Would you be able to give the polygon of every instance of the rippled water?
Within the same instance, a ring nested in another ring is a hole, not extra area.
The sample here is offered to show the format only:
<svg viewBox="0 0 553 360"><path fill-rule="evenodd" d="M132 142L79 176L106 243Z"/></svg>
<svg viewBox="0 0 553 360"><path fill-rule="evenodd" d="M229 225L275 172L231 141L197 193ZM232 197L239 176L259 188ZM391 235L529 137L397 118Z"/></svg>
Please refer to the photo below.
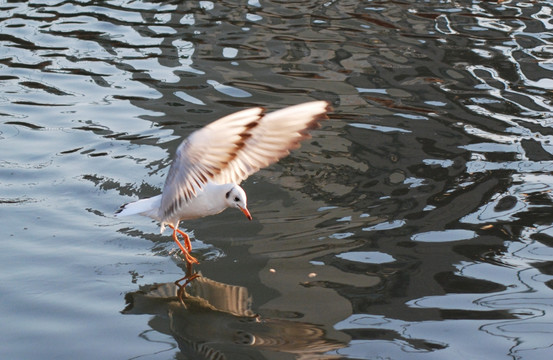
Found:
<svg viewBox="0 0 553 360"><path fill-rule="evenodd" d="M47 1L0 1L0 224L3 236L0 245L0 357L4 359L69 358L96 359L289 359L298 358L407 359L549 359L553 350L553 217L552 213L553 163L553 5L546 1L431 1L419 2L363 1ZM186 274L170 236L158 234L158 225L144 218L115 219L112 215L121 203L159 193L174 149L188 133L219 117L257 104L273 109L314 99L330 100L336 110L312 139L289 157L249 178L244 184L254 219L250 224L236 211L182 224L191 235L202 277L188 285L181 304L174 282Z"/></svg>

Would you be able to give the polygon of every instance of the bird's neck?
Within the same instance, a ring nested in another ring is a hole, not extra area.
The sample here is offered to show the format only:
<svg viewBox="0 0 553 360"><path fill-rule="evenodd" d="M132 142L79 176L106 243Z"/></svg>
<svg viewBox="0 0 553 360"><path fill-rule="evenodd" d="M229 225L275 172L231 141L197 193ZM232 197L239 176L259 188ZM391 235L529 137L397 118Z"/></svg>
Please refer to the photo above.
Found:
<svg viewBox="0 0 553 360"><path fill-rule="evenodd" d="M202 192L198 194L197 198L204 197L207 201L203 202L207 204L211 207L210 212L214 211L218 212L222 211L228 207L228 204L226 200L225 194L237 185L233 184L217 184L212 182L208 182Z"/></svg>

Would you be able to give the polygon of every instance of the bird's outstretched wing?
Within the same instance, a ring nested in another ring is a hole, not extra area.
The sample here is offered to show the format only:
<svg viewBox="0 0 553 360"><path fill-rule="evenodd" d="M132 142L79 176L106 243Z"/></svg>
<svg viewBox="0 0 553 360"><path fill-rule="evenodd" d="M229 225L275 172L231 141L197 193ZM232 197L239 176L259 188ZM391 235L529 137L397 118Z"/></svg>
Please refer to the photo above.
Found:
<svg viewBox="0 0 553 360"><path fill-rule="evenodd" d="M221 184L228 183L239 183L253 173L289 154L290 149L298 148L301 141L309 137L308 131L319 126L319 121L326 119L326 113L331 109L326 101L314 101L285 108L265 115L264 109L260 107L240 111L217 120L194 132L180 144L170 168L163 190L160 213L162 219L169 219L210 181Z"/></svg>
<svg viewBox="0 0 553 360"><path fill-rule="evenodd" d="M244 138L244 144L233 159L222 171L213 178L214 182L222 184L229 183L234 183L238 184L250 175L288 155L292 149L300 148L300 141L310 138L308 131L320 127L319 122L327 118L326 113L331 109L326 101L314 101L284 108L264 115L258 122L256 126L251 127Z"/></svg>

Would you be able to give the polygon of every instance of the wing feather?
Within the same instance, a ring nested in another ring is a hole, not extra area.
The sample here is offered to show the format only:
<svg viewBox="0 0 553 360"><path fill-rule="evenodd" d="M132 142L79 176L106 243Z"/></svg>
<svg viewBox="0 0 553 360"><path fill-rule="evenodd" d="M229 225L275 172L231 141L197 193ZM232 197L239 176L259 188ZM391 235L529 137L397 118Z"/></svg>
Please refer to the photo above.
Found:
<svg viewBox="0 0 553 360"><path fill-rule="evenodd" d="M257 125L249 131L250 135L245 141L244 145L227 167L214 177L213 181L219 183L239 183L244 180L250 175L288 155L290 151L299 147L301 141L310 138L309 131L320 126L319 122L327 118L326 113L331 110L330 105L324 101L314 101L284 108L264 115L259 121Z"/></svg>

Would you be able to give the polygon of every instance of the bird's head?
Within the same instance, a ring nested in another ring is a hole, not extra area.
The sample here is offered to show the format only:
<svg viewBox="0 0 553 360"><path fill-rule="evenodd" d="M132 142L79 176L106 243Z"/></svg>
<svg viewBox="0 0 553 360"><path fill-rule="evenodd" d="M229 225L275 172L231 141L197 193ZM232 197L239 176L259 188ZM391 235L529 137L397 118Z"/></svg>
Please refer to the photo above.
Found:
<svg viewBox="0 0 553 360"><path fill-rule="evenodd" d="M248 219L252 221L252 217L247 207L247 197L245 191L239 186L235 184L225 195L225 200L228 207L236 208L243 212Z"/></svg>

